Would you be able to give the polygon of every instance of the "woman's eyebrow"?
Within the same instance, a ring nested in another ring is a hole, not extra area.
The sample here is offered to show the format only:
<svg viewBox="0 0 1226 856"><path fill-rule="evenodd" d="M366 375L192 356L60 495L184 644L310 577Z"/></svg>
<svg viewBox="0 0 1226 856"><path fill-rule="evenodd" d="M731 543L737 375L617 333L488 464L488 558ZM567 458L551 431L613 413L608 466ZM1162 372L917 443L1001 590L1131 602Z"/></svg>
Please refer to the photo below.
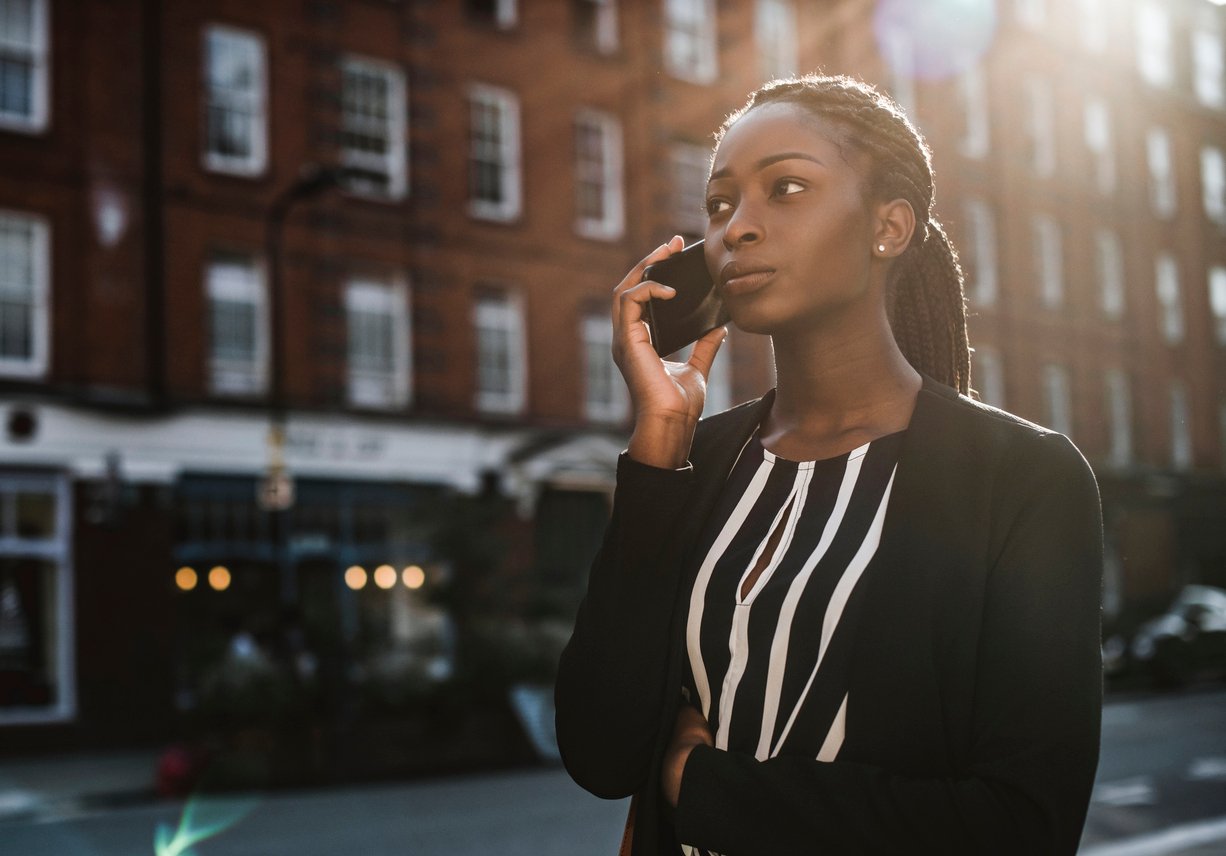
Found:
<svg viewBox="0 0 1226 856"><path fill-rule="evenodd" d="M763 157L754 164L751 171L756 172L777 162L790 159L801 159L810 161L820 165L824 165L822 161L812 155L800 152L784 152ZM725 167L712 173L708 179L708 183L715 180L729 177L731 173L730 169Z"/></svg>

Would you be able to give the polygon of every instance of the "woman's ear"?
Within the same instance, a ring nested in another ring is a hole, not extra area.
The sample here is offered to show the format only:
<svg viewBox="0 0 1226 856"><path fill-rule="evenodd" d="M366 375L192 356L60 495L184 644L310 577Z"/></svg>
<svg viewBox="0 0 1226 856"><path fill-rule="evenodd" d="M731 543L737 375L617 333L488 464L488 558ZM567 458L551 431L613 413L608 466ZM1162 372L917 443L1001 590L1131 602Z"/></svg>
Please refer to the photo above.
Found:
<svg viewBox="0 0 1226 856"><path fill-rule="evenodd" d="M876 212L874 242L872 250L875 256L883 258L891 258L899 256L908 246L916 226L916 218L913 208L907 200L900 198L878 205Z"/></svg>

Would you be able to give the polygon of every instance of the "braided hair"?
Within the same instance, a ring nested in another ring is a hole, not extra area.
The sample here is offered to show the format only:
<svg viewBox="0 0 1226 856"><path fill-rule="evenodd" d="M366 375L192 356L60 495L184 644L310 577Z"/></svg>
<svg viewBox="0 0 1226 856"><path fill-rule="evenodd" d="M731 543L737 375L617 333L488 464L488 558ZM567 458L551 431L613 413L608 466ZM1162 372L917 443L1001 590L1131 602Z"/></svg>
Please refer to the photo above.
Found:
<svg viewBox="0 0 1226 856"><path fill-rule="evenodd" d="M907 200L916 214L917 228L904 252L894 261L887 279L887 312L897 345L913 367L968 395L971 380L963 275L956 251L933 213L934 187L931 151L920 133L893 100L866 83L846 76L811 75L771 81L753 93L746 104L727 118L715 135L717 145L729 128L749 110L768 103L790 103L806 109L816 120L835 124L844 134L835 143L866 155L870 165L865 180L865 201Z"/></svg>

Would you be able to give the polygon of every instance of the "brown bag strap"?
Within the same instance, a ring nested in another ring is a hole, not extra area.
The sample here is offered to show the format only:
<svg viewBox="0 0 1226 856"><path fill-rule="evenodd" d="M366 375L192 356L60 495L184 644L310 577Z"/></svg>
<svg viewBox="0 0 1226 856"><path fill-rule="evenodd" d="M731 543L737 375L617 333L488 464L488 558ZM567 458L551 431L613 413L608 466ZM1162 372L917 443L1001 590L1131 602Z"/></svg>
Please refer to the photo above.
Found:
<svg viewBox="0 0 1226 856"><path fill-rule="evenodd" d="M619 851L619 856L630 856L632 850L636 810L638 799L638 795L636 794L632 797L626 821L621 844Z"/></svg>

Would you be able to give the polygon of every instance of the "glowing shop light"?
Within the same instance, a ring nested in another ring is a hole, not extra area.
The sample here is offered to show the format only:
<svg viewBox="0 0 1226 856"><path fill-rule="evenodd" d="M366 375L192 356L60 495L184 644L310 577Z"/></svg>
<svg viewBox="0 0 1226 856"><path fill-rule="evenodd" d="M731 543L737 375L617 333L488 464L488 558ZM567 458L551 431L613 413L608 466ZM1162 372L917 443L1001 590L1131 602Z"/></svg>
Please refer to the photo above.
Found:
<svg viewBox="0 0 1226 856"><path fill-rule="evenodd" d="M355 565L348 568L345 572L344 579L347 586L352 590L360 590L367 584L367 572L360 566Z"/></svg>
<svg viewBox="0 0 1226 856"><path fill-rule="evenodd" d="M198 581L198 577L197 573L193 568L185 566L177 570L175 577L175 582L178 588L182 591L190 591L196 588Z"/></svg>
<svg viewBox="0 0 1226 856"><path fill-rule="evenodd" d="M395 585L397 576L394 568L389 565L380 565L374 572L374 580L376 585L382 589L390 589Z"/></svg>
<svg viewBox="0 0 1226 856"><path fill-rule="evenodd" d="M230 586L231 580L231 575L228 569L223 566L216 566L209 571L208 576L209 585L216 591L224 591Z"/></svg>
<svg viewBox="0 0 1226 856"><path fill-rule="evenodd" d="M405 586L411 589L417 589L421 588L425 581L425 574L422 568L416 565L412 565L405 568L402 575L403 582Z"/></svg>

